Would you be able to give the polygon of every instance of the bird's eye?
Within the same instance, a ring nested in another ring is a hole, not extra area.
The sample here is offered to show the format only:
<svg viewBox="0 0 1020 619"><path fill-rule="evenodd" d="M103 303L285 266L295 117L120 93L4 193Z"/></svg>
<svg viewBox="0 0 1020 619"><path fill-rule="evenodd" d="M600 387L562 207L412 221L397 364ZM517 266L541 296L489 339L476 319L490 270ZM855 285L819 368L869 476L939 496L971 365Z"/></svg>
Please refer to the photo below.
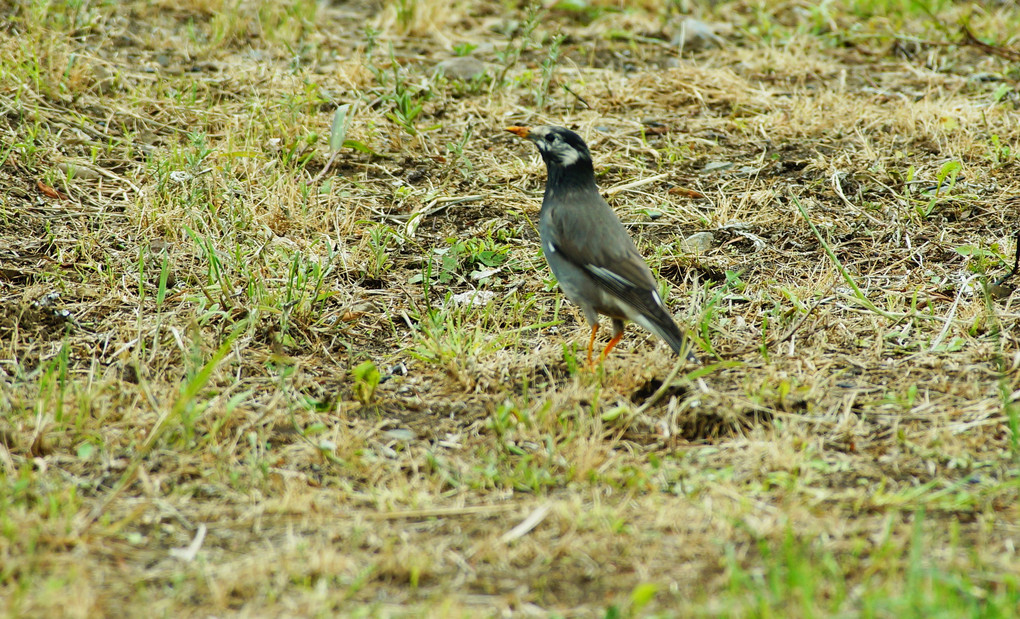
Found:
<svg viewBox="0 0 1020 619"><path fill-rule="evenodd" d="M553 144L558 143L556 142L560 141L560 136L557 134L551 134L551 135L547 137L547 141Z"/></svg>

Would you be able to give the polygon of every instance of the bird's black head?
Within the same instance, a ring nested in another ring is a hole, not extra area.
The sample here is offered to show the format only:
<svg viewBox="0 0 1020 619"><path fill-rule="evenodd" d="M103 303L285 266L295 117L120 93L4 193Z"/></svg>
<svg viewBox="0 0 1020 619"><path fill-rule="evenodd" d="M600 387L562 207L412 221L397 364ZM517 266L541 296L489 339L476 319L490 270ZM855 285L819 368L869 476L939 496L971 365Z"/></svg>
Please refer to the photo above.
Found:
<svg viewBox="0 0 1020 619"><path fill-rule="evenodd" d="M535 143L541 154L551 175L559 176L561 172L569 172L583 173L592 170L592 162L590 153L587 146L580 136L566 128L554 126L538 126L533 128L519 127L511 127L506 130Z"/></svg>

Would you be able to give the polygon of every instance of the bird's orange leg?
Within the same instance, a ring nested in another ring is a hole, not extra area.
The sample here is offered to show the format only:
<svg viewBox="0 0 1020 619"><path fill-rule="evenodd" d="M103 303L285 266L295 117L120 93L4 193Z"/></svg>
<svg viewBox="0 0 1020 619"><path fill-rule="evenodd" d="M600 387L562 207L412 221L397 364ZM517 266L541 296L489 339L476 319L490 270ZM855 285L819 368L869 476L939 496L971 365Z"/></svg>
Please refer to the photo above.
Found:
<svg viewBox="0 0 1020 619"><path fill-rule="evenodd" d="M597 333L600 325L596 323L592 328L591 334L587 350L587 361L589 367L593 367L592 356L593 348Z"/></svg>
<svg viewBox="0 0 1020 619"><path fill-rule="evenodd" d="M605 360L610 352L617 344L623 337L624 333L621 331L612 338L604 349L600 357L599 361L600 363Z"/></svg>

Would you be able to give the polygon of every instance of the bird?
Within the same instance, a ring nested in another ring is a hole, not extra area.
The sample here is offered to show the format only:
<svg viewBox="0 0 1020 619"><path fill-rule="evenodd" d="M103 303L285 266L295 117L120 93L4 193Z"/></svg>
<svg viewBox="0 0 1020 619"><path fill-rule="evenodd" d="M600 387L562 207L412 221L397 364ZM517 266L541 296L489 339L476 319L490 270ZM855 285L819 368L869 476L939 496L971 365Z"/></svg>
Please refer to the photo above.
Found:
<svg viewBox="0 0 1020 619"><path fill-rule="evenodd" d="M560 126L509 126L504 130L535 143L547 167L547 178L539 219L539 228L542 252L562 291L569 300L580 307L591 330L587 351L588 365L592 366L592 354L599 326L599 314L612 319L613 335L599 357L600 364L623 337L626 321L631 321L662 338L678 356L686 353L688 361L697 362L697 358L691 353L684 335L665 307L659 293L652 273L616 214L600 194L595 180L593 164L588 146L577 133Z"/></svg>

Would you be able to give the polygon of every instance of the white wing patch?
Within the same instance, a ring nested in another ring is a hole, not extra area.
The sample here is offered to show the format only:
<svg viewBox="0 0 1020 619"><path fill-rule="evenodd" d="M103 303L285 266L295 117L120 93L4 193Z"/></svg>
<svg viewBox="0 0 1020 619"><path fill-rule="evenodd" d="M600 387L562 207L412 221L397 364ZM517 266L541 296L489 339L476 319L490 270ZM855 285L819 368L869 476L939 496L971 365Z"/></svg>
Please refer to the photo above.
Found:
<svg viewBox="0 0 1020 619"><path fill-rule="evenodd" d="M652 292L652 296L656 304L660 307L664 307L663 301L662 300L657 290L653 290Z"/></svg>
<svg viewBox="0 0 1020 619"><path fill-rule="evenodd" d="M618 274L608 269L590 264L584 266L591 272L604 279L615 281L627 287L637 287L634 283Z"/></svg>
<svg viewBox="0 0 1020 619"><path fill-rule="evenodd" d="M551 241L547 241L545 245L545 249L548 254L553 254L557 251L554 245Z"/></svg>

